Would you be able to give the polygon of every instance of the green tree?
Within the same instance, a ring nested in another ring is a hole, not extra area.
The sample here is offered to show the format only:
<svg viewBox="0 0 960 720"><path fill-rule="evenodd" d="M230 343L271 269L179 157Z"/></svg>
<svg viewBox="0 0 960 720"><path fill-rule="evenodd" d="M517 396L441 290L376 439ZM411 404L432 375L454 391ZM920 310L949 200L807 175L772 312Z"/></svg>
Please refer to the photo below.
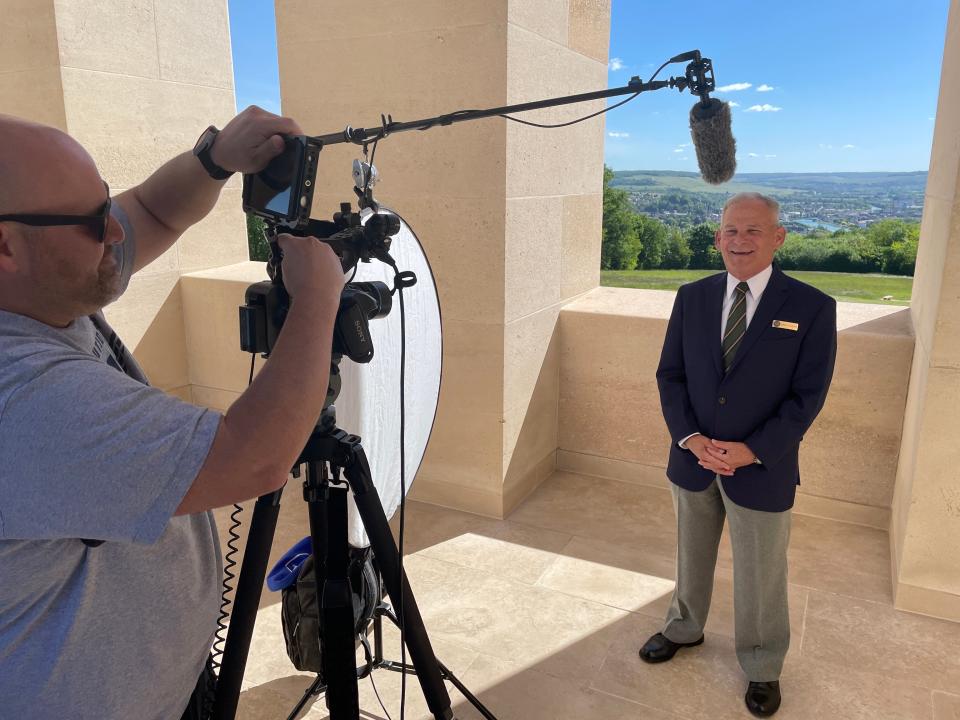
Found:
<svg viewBox="0 0 960 720"><path fill-rule="evenodd" d="M264 236L264 232L265 226L262 219L252 214L247 214L246 219L249 259L253 261L259 261L264 262L268 260L270 256L270 248Z"/></svg>
<svg viewBox="0 0 960 720"><path fill-rule="evenodd" d="M689 228L686 235L686 241L691 254L690 258L689 267L693 269L710 269L718 267L717 260L720 256L715 250L714 241L716 226L708 223L702 223ZM714 248L714 253L711 254L710 250ZM721 261L719 267L723 267Z"/></svg>
<svg viewBox="0 0 960 720"><path fill-rule="evenodd" d="M604 166L603 189L603 201L601 269L626 270L635 269L641 245L636 226L636 214L632 211L626 191L610 187L609 183L613 176L613 171Z"/></svg>
<svg viewBox="0 0 960 720"><path fill-rule="evenodd" d="M635 218L635 224L641 247L637 265L638 269L656 269L661 267L668 249L668 228L658 220L639 213Z"/></svg>
<svg viewBox="0 0 960 720"><path fill-rule="evenodd" d="M682 231L676 228L672 228L669 232L667 240L667 245L663 260L660 266L665 269L684 269L689 267L692 255L687 238Z"/></svg>

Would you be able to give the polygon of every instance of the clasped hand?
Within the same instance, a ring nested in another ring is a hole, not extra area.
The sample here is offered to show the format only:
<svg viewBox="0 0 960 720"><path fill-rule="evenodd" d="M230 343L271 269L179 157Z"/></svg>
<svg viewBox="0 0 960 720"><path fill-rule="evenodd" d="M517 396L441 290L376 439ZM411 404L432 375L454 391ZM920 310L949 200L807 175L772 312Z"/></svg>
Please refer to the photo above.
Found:
<svg viewBox="0 0 960 720"><path fill-rule="evenodd" d="M686 446L698 459L699 465L717 474L727 476L733 476L736 469L754 463L756 456L748 446L741 442L735 442L721 441L708 438L702 435L696 435L687 440Z"/></svg>

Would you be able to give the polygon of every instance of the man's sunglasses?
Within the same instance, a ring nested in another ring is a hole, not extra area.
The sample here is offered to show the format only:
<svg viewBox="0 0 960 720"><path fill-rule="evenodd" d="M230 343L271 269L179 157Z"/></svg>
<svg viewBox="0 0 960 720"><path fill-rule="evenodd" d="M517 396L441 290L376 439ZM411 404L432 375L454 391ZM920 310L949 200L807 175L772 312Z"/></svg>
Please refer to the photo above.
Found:
<svg viewBox="0 0 960 720"><path fill-rule="evenodd" d="M104 186L107 192L107 199L103 206L96 214L90 215L25 214L12 214L0 215L0 222L6 221L19 223L30 226L61 226L82 225L91 229L100 243L104 243L109 221L112 201L110 195L109 187L104 181Z"/></svg>

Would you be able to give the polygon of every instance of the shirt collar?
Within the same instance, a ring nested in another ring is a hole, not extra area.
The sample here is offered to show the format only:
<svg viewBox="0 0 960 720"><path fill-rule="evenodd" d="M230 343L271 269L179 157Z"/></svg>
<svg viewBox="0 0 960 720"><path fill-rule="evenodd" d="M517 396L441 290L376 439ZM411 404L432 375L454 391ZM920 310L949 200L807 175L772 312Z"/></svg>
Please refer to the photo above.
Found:
<svg viewBox="0 0 960 720"><path fill-rule="evenodd" d="M761 271L746 281L752 298L758 300L765 289L772 275L773 268L771 264ZM727 273L726 296L731 297L740 281L729 273Z"/></svg>

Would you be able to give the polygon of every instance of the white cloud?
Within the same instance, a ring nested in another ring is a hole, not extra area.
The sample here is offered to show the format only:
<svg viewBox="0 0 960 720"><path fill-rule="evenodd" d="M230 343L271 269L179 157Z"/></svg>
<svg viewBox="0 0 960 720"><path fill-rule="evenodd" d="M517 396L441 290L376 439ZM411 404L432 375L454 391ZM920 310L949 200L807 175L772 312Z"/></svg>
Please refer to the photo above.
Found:
<svg viewBox="0 0 960 720"><path fill-rule="evenodd" d="M624 65L621 58L615 57L610 59L608 66L611 71L617 71L623 68Z"/></svg>
<svg viewBox="0 0 960 720"><path fill-rule="evenodd" d="M767 104L761 105L754 105L748 108L747 108L746 112L778 112L783 108Z"/></svg>
<svg viewBox="0 0 960 720"><path fill-rule="evenodd" d="M684 152L684 149L682 148L676 148L672 151L675 153L680 153Z"/></svg>
<svg viewBox="0 0 960 720"><path fill-rule="evenodd" d="M767 85L765 83L756 88L757 93L758 92L768 92L774 90L774 88L775 87Z"/></svg>
<svg viewBox="0 0 960 720"><path fill-rule="evenodd" d="M739 107L740 105L741 104L735 101L729 101L729 103L728 103L731 108L734 107Z"/></svg>
<svg viewBox="0 0 960 720"><path fill-rule="evenodd" d="M852 144L845 144L841 147L844 149L857 149L857 146L856 146Z"/></svg>
<svg viewBox="0 0 960 720"><path fill-rule="evenodd" d="M833 145L829 144L820 143L819 145L820 149L825 150L829 150L833 149Z"/></svg>
<svg viewBox="0 0 960 720"><path fill-rule="evenodd" d="M761 156L757 153L751 152L747 154L749 155L747 156L754 158L760 157Z"/></svg>
<svg viewBox="0 0 960 720"><path fill-rule="evenodd" d="M775 154L767 154L763 156L766 158L775 158L778 156Z"/></svg>
<svg viewBox="0 0 960 720"><path fill-rule="evenodd" d="M752 83L746 82L741 83L736 83L719 87L715 89L715 92L730 92L744 90L752 87Z"/></svg>
<svg viewBox="0 0 960 720"><path fill-rule="evenodd" d="M607 134L613 138L629 138L630 134L627 132L616 132L612 131Z"/></svg>

